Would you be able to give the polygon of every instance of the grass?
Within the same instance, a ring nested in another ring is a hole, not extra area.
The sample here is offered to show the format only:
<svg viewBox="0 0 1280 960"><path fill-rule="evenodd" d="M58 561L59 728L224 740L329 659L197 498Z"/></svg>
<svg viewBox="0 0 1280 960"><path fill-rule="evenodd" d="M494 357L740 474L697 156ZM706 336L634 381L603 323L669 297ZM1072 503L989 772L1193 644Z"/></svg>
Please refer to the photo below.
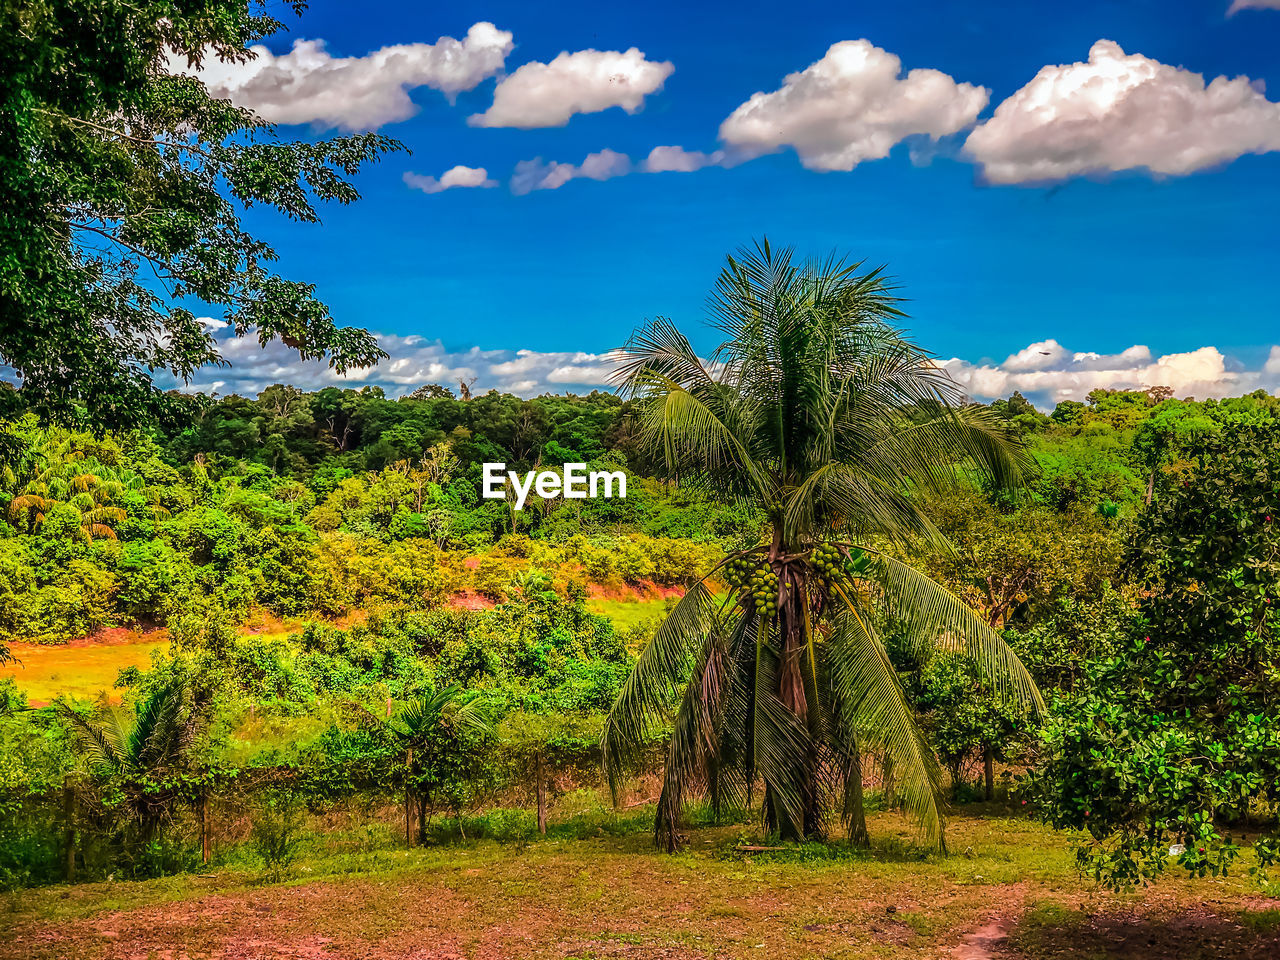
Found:
<svg viewBox="0 0 1280 960"><path fill-rule="evenodd" d="M612 599L600 597L586 600L586 607L592 613L607 616L618 630L631 629L649 620L662 615L666 609L666 601L661 599Z"/></svg>
<svg viewBox="0 0 1280 960"><path fill-rule="evenodd" d="M46 703L62 694L84 699L94 699L104 690L110 695L119 670L127 666L149 666L152 652L167 649L168 640L110 644L49 645L12 644L12 654L22 662L0 665L0 678L12 677L29 700L38 704Z"/></svg>
<svg viewBox="0 0 1280 960"><path fill-rule="evenodd" d="M894 812L870 817L877 848L870 853L817 844L754 855L737 852L740 839L757 836L749 824L692 829L684 852L671 857L654 851L650 837L652 808L619 814L577 797L577 813L544 838L531 837L514 811L468 819L470 841L405 850L389 823L308 837L283 883L270 883L243 851L229 850L223 866L203 875L39 889L0 896L0 958L87 958L166 956L429 958L847 958L1007 957L1028 960L1145 960L1259 958L1280 955L1273 913L1243 876L1217 882L1170 879L1149 890L1118 896L1095 891L1075 875L1068 837L996 809L967 811L953 818L949 840L954 853L946 857L914 846L911 825ZM955 952L976 929L1008 933L1007 951ZM500 820L519 825L508 843L474 835L502 831Z"/></svg>

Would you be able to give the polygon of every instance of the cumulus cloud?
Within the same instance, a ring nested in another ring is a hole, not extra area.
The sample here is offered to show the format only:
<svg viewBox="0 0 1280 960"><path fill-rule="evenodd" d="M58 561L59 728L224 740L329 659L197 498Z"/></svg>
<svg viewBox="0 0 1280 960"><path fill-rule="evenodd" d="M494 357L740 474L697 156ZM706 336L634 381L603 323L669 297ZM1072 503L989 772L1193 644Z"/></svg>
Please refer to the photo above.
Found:
<svg viewBox="0 0 1280 960"><path fill-rule="evenodd" d="M708 153L686 150L682 147L674 145L655 146L640 166L643 171L651 173L668 172L693 172L707 166L719 165L725 162L725 151L719 150Z"/></svg>
<svg viewBox="0 0 1280 960"><path fill-rule="evenodd" d="M1274 375L1280 379L1280 346L1272 346L1270 351L1268 360L1264 366L1264 372L1270 375Z"/></svg>
<svg viewBox="0 0 1280 960"><path fill-rule="evenodd" d="M819 171L850 170L862 161L886 157L895 144L915 135L938 139L970 127L988 101L989 90L961 82L935 69L914 69L901 77L901 59L865 40L839 42L830 47L823 58L801 71L786 76L782 86L773 92L758 92L740 106L720 125L720 140L748 155L762 155L789 145L795 149L805 167Z"/></svg>
<svg viewBox="0 0 1280 960"><path fill-rule="evenodd" d="M170 69L199 77L215 96L228 98L272 122L354 130L370 130L412 117L418 110L408 94L411 89L427 86L452 98L500 72L513 46L513 35L485 21L473 25L462 40L443 36L433 44L419 43L388 46L361 57L333 57L322 40L297 40L289 53L275 56L264 45L251 48L256 58L242 63L225 63L210 55L198 72L171 62Z"/></svg>
<svg viewBox="0 0 1280 960"><path fill-rule="evenodd" d="M1176 395L1203 398L1239 395L1261 388L1274 391L1280 384L1280 346L1272 347L1269 358L1260 370L1249 370L1225 357L1215 346L1205 346L1196 350L1155 357L1147 346L1136 345L1116 354L1071 351L1053 339L1032 344L998 364L974 364L956 357L941 364L976 398L989 399L1009 396L1015 389L1046 408L1066 399L1082 400L1093 389L1142 389L1155 386L1170 386Z"/></svg>
<svg viewBox="0 0 1280 960"><path fill-rule="evenodd" d="M475 393L495 389L524 396L611 388L611 377L622 360L616 352L546 351L511 349L447 351L440 342L418 336L378 335L378 342L390 357L376 366L338 373L320 361L301 361L295 351L276 341L262 347L254 336L238 337L223 320L204 319L229 366L201 369L184 391L253 396L274 383L287 383L312 391L328 386L351 387L380 386L392 397L404 395L427 383L437 383L456 391L458 380L473 381ZM1261 368L1248 369L1211 346L1155 357L1147 346L1136 345L1116 354L1072 351L1052 339L1029 345L1000 363L976 364L957 358L939 362L976 399L1007 397L1016 389L1045 409L1064 399L1081 400L1095 388L1140 389L1152 386L1172 386L1176 396L1217 397L1240 395L1261 388L1280 393L1280 345L1273 346Z"/></svg>
<svg viewBox="0 0 1280 960"><path fill-rule="evenodd" d="M275 341L262 348L255 336L237 337L223 321L207 320L229 367L201 369L183 391L254 396L273 383L288 383L309 391L331 386L358 388L367 385L381 386L389 396L402 396L425 384L438 383L457 392L458 381L474 381L473 392L482 392L492 388L526 397L548 392L585 391L609 388L609 378L617 365L612 353L596 354L576 351L486 350L447 351L440 342L416 336L378 335L378 343L390 356L375 367L354 369L341 375L321 361L302 361L293 349Z"/></svg>
<svg viewBox="0 0 1280 960"><path fill-rule="evenodd" d="M1000 104L991 117L968 136L964 151L981 166L985 179L993 183L1047 182L1079 175L1138 169L1166 175L1181 175L1227 162L1242 155L1280 150L1280 104L1267 100L1261 86L1244 77L1217 77L1207 84L1202 75L1125 51L1113 41L1099 40L1090 50L1088 62L1045 67L1026 85Z"/></svg>
<svg viewBox="0 0 1280 960"><path fill-rule="evenodd" d="M1228 10L1228 17L1242 10L1251 9L1271 9L1280 10L1280 0L1233 0L1233 2Z"/></svg>
<svg viewBox="0 0 1280 960"><path fill-rule="evenodd" d="M428 194L441 192L451 188L490 188L498 186L497 180L489 178L485 168L473 168L462 165L457 165L446 171L438 178L428 175L421 175L407 171L403 176L403 182L411 188L420 190Z"/></svg>
<svg viewBox="0 0 1280 960"><path fill-rule="evenodd" d="M471 116L468 122L475 127L513 127L525 129L564 126L574 114L598 112L619 106L631 114L640 109L646 96L659 90L674 69L673 63L648 61L644 53L633 47L625 52L588 50L562 53L549 63L533 62L524 64L496 85L492 107L483 113Z"/></svg>
<svg viewBox="0 0 1280 960"><path fill-rule="evenodd" d="M536 190L556 189L573 179L586 178L601 181L624 175L632 171L632 163L627 155L608 149L590 154L578 165L556 161L544 162L541 157L519 162L516 167L510 182L511 191L520 196Z"/></svg>

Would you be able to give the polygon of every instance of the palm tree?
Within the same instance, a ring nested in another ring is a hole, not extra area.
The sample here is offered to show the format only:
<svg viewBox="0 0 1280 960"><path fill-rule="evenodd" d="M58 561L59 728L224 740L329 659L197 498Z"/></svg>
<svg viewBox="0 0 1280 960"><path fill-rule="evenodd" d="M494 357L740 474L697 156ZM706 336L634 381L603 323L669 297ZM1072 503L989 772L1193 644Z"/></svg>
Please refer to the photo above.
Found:
<svg viewBox="0 0 1280 960"><path fill-rule="evenodd" d="M966 406L959 386L893 324L904 315L883 271L836 259L802 262L765 242L729 258L710 300L713 324L726 338L707 363L700 359L684 335L663 318L640 329L624 351L618 377L626 393L638 399L643 436L674 476L720 498L757 506L768 520L768 541L733 553L714 572L729 588L718 596L705 577L676 605L643 652L608 716L601 741L613 793L655 733L672 724L655 830L657 843L675 849L684 799L695 793L707 794L716 808L727 799L750 804L755 783L763 782L765 824L787 840L822 835L826 810L837 805L853 842L867 842L862 806L861 752L870 748L893 761L902 801L944 850L944 811L937 758L920 731L881 638L884 625L891 622L916 652L939 646L964 652L1005 695L1041 707L1032 679L1000 637L954 595L894 555L906 547L948 547L912 492L942 490L974 474L1004 489L1018 484L1025 456L982 407Z"/></svg>
<svg viewBox="0 0 1280 960"><path fill-rule="evenodd" d="M406 843L412 845L412 824L415 805L418 819L418 844L425 843L428 807L434 804L436 791L459 786L449 781L465 775L465 756L470 745L469 738L487 739L493 736L494 728L479 700L462 701L462 687L454 685L436 690L429 690L418 698L407 703L388 725L397 736L405 753L405 797ZM457 812L461 831L461 808Z"/></svg>
<svg viewBox="0 0 1280 960"><path fill-rule="evenodd" d="M7 506L7 519L23 533L36 533L43 524L47 514L63 502L72 505L80 512L80 529L76 537L85 541L101 538L117 539L115 528L126 519L126 512L113 502L126 490L142 490L142 477L127 469L118 469L103 462L80 447L76 437L67 430L32 431L20 471L7 466L0 471L0 487L15 491ZM107 456L119 451L100 443L94 447ZM154 503L154 496L148 494L159 517L164 509Z"/></svg>
<svg viewBox="0 0 1280 960"><path fill-rule="evenodd" d="M61 699L53 702L72 729L77 749L100 785L118 787L120 802L117 810L128 838L146 843L171 816L176 802L188 799L183 789L184 774L191 773L191 751L208 724L210 699L207 691L183 676L176 676L143 698L132 711L104 703L99 718L88 718Z"/></svg>

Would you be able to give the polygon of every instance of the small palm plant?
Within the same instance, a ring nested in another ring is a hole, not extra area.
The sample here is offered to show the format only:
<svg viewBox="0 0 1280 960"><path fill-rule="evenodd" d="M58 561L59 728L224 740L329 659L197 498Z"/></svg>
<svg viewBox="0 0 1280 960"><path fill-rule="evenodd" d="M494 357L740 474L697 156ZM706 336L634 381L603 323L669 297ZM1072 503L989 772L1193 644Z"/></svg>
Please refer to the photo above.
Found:
<svg viewBox="0 0 1280 960"><path fill-rule="evenodd" d="M974 474L1001 489L1018 484L1025 457L982 408L966 406L957 384L893 325L903 314L883 273L833 258L802 263L766 242L729 259L710 300L715 324L726 339L707 363L671 323L662 319L639 330L624 353L619 375L624 390L639 401L642 434L672 475L725 500L754 505L768 518L768 541L733 553L714 573L728 588L719 596L705 578L688 591L644 650L606 720L602 741L606 772L614 792L656 732L672 724L656 826L658 844L675 849L684 800L695 793L708 794L716 808L726 799L751 803L754 785L763 782L765 824L787 840L822 835L827 810L838 805L852 841L868 842L862 808L861 752L872 749L894 762L901 799L940 848L944 848L944 812L938 763L916 722L882 640L882 626L891 621L917 652L940 645L968 655L1004 695L1039 708L1041 701L1030 676L1000 637L954 595L894 555L894 547L948 546L912 492L942 490Z"/></svg>
<svg viewBox="0 0 1280 960"><path fill-rule="evenodd" d="M53 702L74 733L77 750L86 762L103 796L107 796L128 842L149 842L172 815L177 804L190 799L187 789L192 768L192 751L207 727L209 702L208 693L185 677L177 675L142 699L132 711L105 702L98 716L87 717L63 700Z"/></svg>
<svg viewBox="0 0 1280 960"><path fill-rule="evenodd" d="M398 739L405 758L405 809L407 842L411 836L415 806L418 820L418 843L425 843L428 809L441 798L452 801L461 828L461 800L465 795L470 764L475 760L471 747L494 736L494 726L479 700L462 701L462 687L455 685L428 692L406 704L388 725Z"/></svg>

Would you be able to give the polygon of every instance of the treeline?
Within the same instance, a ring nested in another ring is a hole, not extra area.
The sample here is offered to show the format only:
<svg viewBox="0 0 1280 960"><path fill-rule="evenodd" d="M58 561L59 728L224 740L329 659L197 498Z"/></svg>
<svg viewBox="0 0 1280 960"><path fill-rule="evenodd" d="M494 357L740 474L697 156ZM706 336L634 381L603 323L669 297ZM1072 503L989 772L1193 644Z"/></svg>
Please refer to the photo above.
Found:
<svg viewBox="0 0 1280 960"><path fill-rule="evenodd" d="M196 405L194 419L182 430L100 435L40 427L30 415L6 428L16 446L0 471L0 641L62 642L106 626L168 624L177 614L218 606L239 619L258 606L282 617L332 618L373 605L440 606L461 593L499 600L516 569L548 569L564 591L569 584L685 583L706 568L721 546L752 541L762 518L702 496L696 488L649 479L628 406L610 394L523 399L494 393L458 401L438 387L392 401L375 388L307 392L276 385L254 400L234 397ZM1223 401L1181 402L1156 391L1095 391L1086 402L1065 401L1046 417L1019 395L992 404L1030 446L1037 467L1025 496L1009 504L975 487L929 505L938 523L962 549L953 556L924 558L929 570L986 613L994 625L1034 622L1037 603L1094 593L1113 576L1119 526L1158 495L1160 486L1179 473L1185 445L1232 422L1274 419L1277 399L1262 392ZM481 464L501 461L516 469L580 461L630 473L627 499L531 499L524 510L480 496Z"/></svg>
<svg viewBox="0 0 1280 960"><path fill-rule="evenodd" d="M613 398L434 397L389 401L368 391L281 392L296 404L298 430L279 429L277 397L220 400L182 433L99 435L45 429L29 418L9 426L22 445L0 480L0 630L4 639L60 641L108 624L166 623L175 646L147 669L123 671L116 687L126 706L113 715L81 702L31 709L12 681L0 688L0 884L56 880L65 871L65 795L74 793L77 869L86 877L121 870L144 875L190 866L211 808L251 808L266 850L287 811L352 803L405 805L404 839L430 839L428 820L519 793L542 807L558 783L593 779L601 720L657 623L622 632L582 603L593 585L689 582L708 572L729 548L757 542L761 519L682 486L643 477L627 454L627 408ZM1043 415L1018 395L992 404L1027 445L1037 468L1014 497L971 484L927 502L928 513L957 549L911 558L1003 632L1046 694L1051 712L1039 720L1009 706L964 657L944 652L920 659L891 620L879 625L908 696L960 800L1012 789L995 775L1005 764L1039 770L1024 795L1057 824L1099 829L1098 875L1124 881L1158 852L1147 826L1160 811L1213 803L1244 785L1276 781L1274 678L1249 666L1275 656L1274 478L1280 477L1279 400L1262 392L1222 401L1182 402L1157 391L1102 391ZM571 460L628 469L627 501L538 501L521 514L478 496L479 464L489 459L520 467ZM255 607L314 622L288 637L243 635L238 623ZM111 721L124 748L169 747L87 763L84 743ZM337 394L363 410L350 430L315 416L320 396ZM1175 719L1174 700L1201 710L1190 739ZM449 602L463 593L483 597L493 609L461 610ZM355 611L367 619L343 630L322 622ZM893 803L894 770L878 769L885 803ZM1202 679L1188 687L1182 664L1194 662ZM656 766L668 730L652 730ZM1215 869L1192 845L1192 869ZM1119 829L1124 857L1105 852ZM1210 851L1219 824L1202 821Z"/></svg>

